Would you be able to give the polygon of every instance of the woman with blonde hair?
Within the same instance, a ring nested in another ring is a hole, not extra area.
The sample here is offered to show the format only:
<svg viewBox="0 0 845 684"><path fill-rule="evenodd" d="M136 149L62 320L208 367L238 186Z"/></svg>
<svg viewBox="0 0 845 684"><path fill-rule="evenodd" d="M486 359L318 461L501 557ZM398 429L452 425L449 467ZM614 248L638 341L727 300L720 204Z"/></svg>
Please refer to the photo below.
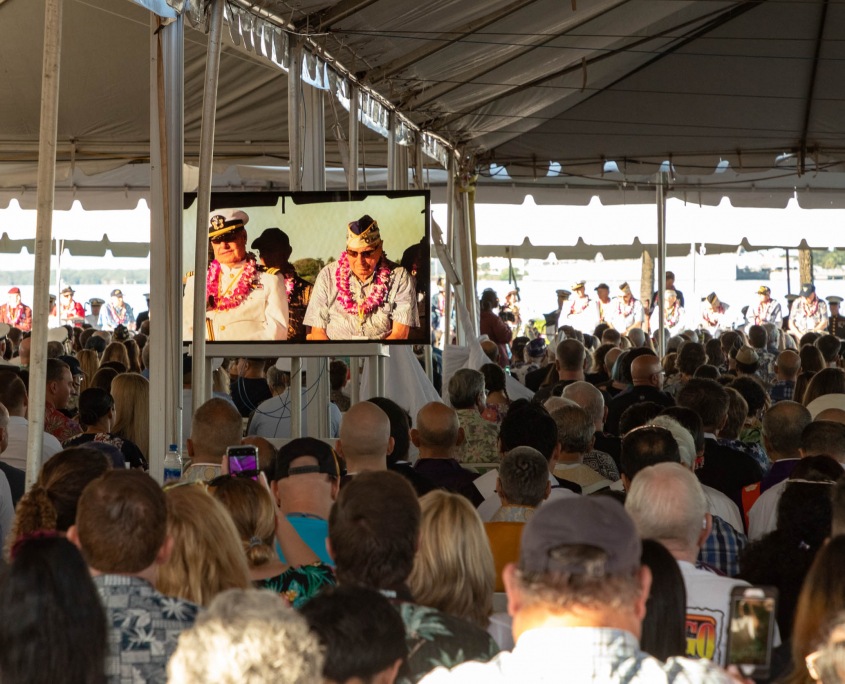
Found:
<svg viewBox="0 0 845 684"><path fill-rule="evenodd" d="M149 381L138 373L127 373L117 375L112 381L110 392L114 399L116 415L112 428L112 432L122 438L136 444L149 463Z"/></svg>
<svg viewBox="0 0 845 684"><path fill-rule="evenodd" d="M130 367L129 355L126 347L120 342L111 342L106 347L100 361L101 366L108 363L116 362L124 366L122 372L127 372Z"/></svg>
<svg viewBox="0 0 845 684"><path fill-rule="evenodd" d="M211 482L210 493L223 504L231 515L237 529L249 568L252 582L260 588L269 589L285 597L294 608L298 608L324 588L336 584L332 568L321 562L314 552L301 540L284 515L277 516L275 503L270 492L266 487L251 479L224 475ZM277 537L286 559L291 559L292 565L284 564L279 558L274 547ZM282 530L279 523L288 523Z"/></svg>
<svg viewBox="0 0 845 684"><path fill-rule="evenodd" d="M164 489L167 502L167 522L168 534L173 540L173 549L169 560L160 567L155 589L168 596L174 596L206 607L217 594L228 589L245 589L250 587L250 574L237 531L231 517L225 507L211 496L201 483L181 484Z"/></svg>
<svg viewBox="0 0 845 684"><path fill-rule="evenodd" d="M121 342L127 350L127 356L128 360L127 371L131 373L141 373L141 350L137 343L134 339L129 339Z"/></svg>
<svg viewBox="0 0 845 684"><path fill-rule="evenodd" d="M91 382L99 367L99 357L94 349L83 349L76 353L77 360L83 373L83 379L80 386L80 392L91 386Z"/></svg>
<svg viewBox="0 0 845 684"><path fill-rule="evenodd" d="M420 540L409 582L409 587L416 603L432 607L451 615L464 619L486 630L491 613L495 581L494 562L484 525L472 504L463 496L436 489L420 498L421 514Z"/></svg>

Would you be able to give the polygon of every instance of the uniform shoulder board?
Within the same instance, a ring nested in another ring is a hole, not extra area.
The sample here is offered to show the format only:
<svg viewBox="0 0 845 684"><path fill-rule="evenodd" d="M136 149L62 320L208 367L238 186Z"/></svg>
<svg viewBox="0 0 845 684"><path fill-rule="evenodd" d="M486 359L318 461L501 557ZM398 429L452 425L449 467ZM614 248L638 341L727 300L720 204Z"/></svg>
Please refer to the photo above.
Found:
<svg viewBox="0 0 845 684"><path fill-rule="evenodd" d="M264 269L265 272L271 275L275 275L280 273L281 272L279 268L275 267L269 267Z"/></svg>
<svg viewBox="0 0 845 684"><path fill-rule="evenodd" d="M186 274L186 278L194 276L195 271L188 271Z"/></svg>

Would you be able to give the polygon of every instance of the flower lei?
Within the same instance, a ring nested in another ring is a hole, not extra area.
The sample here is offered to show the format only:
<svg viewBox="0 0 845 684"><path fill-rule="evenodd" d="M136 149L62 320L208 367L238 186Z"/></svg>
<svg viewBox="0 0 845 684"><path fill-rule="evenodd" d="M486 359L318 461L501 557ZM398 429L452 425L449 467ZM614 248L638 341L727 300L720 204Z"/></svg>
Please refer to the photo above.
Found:
<svg viewBox="0 0 845 684"><path fill-rule="evenodd" d="M17 311L13 320L9 323L14 327L18 327L20 322L23 320L25 310L23 305L18 305L15 310ZM9 306L9 316L11 320L11 313L12 309Z"/></svg>
<svg viewBox="0 0 845 684"><path fill-rule="evenodd" d="M819 307L820 300L817 297L809 308L808 307L806 298L803 298L803 312L806 318L812 318L817 314Z"/></svg>
<svg viewBox="0 0 845 684"><path fill-rule="evenodd" d="M112 319L116 321L119 325L123 325L127 317L127 311L125 307L121 309L122 313L118 312L120 311L111 304L107 304L107 309L111 314Z"/></svg>
<svg viewBox="0 0 845 684"><path fill-rule="evenodd" d="M703 317L708 324L712 326L718 325L719 321L718 316L724 314L724 307L720 305L716 311L714 311L711 309L704 312ZM717 316L715 319L711 318L711 314L716 314Z"/></svg>
<svg viewBox="0 0 845 684"><path fill-rule="evenodd" d="M759 304L756 310L755 315L755 325L761 325L768 321L770 313L773 307L774 302L771 300L763 304Z"/></svg>
<svg viewBox="0 0 845 684"><path fill-rule="evenodd" d="M675 327L679 321L680 317L680 307L678 303L679 302L675 302L671 310L666 313L666 325L671 328Z"/></svg>
<svg viewBox="0 0 845 684"><path fill-rule="evenodd" d="M624 297L619 297L619 303L617 309L621 316L626 319L633 314L637 300L632 297L630 303L625 301Z"/></svg>
<svg viewBox="0 0 845 684"><path fill-rule="evenodd" d="M286 293L289 301L294 289L296 273L295 269L291 268L291 269L282 273L285 283Z"/></svg>
<svg viewBox="0 0 845 684"><path fill-rule="evenodd" d="M247 258L244 268L232 293L223 297L218 297L220 280L222 268L217 260L212 261L208 269L206 286L207 304L207 310L214 310L223 311L233 309L245 301L252 291L260 286L260 274L253 258Z"/></svg>
<svg viewBox="0 0 845 684"><path fill-rule="evenodd" d="M338 292L338 299L344 310L348 313L357 314L360 320L378 308L386 298L388 291L388 284L391 271L387 263L386 254L382 255L374 276L374 285L370 293L363 302L356 302L350 290L351 271L347 255L344 251L338 260L339 267L336 272L335 281Z"/></svg>
<svg viewBox="0 0 845 684"><path fill-rule="evenodd" d="M569 315L577 315L585 311L592 302L588 297L578 297L571 305ZM576 311L576 304L579 307Z"/></svg>

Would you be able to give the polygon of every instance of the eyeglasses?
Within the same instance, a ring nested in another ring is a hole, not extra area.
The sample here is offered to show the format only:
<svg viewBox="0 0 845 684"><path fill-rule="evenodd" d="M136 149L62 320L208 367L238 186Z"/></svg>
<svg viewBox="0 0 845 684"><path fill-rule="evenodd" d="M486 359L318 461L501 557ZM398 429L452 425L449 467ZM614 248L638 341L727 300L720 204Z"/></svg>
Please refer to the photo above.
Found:
<svg viewBox="0 0 845 684"><path fill-rule="evenodd" d="M359 258L367 260L374 258L375 254L377 253L378 249L374 249L361 251L358 251L347 249L346 252L349 257L354 258Z"/></svg>

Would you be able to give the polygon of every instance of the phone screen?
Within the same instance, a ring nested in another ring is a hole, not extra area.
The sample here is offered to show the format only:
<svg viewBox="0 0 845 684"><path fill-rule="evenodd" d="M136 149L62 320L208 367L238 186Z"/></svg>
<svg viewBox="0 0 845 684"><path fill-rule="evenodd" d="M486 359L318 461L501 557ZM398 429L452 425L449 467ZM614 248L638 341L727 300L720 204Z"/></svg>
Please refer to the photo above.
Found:
<svg viewBox="0 0 845 684"><path fill-rule="evenodd" d="M728 651L728 662L739 666L741 671L748 676L767 672L770 666L776 616L776 598L772 588L743 587L734 589L731 596L731 610Z"/></svg>
<svg viewBox="0 0 845 684"><path fill-rule="evenodd" d="M231 447L227 449L227 456L229 469L229 473L233 476L246 475L248 472L251 479L257 479L259 469L257 451L256 447L250 446L242 446L240 447Z"/></svg>

